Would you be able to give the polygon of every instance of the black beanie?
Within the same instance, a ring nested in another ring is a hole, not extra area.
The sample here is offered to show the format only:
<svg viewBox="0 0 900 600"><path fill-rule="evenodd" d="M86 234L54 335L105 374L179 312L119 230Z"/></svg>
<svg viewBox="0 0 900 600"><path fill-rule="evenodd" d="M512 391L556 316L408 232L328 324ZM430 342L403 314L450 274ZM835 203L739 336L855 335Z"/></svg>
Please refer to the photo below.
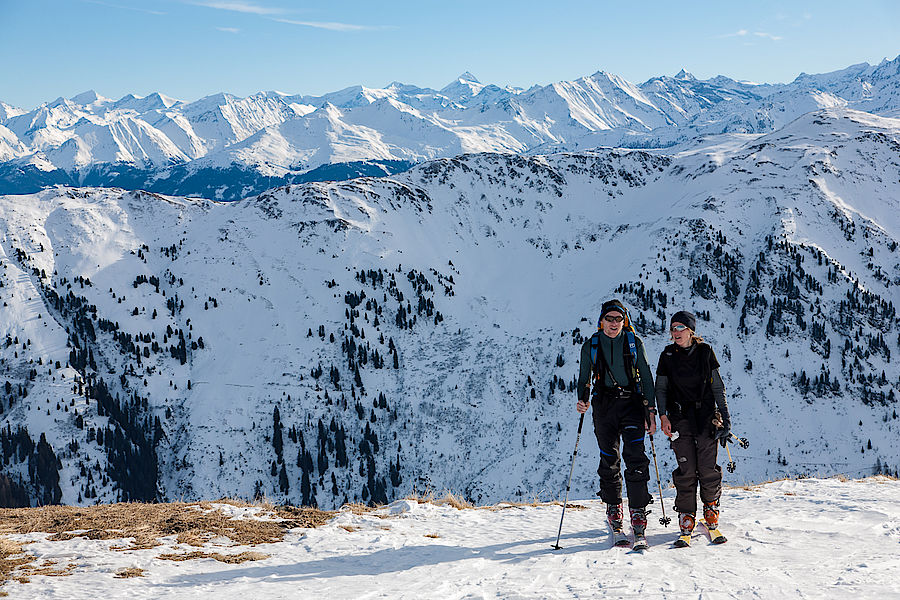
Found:
<svg viewBox="0 0 900 600"><path fill-rule="evenodd" d="M613 299L606 302L602 305L600 316L598 320L598 329L600 326L600 322L607 313L615 311L620 312L623 316L627 317L627 310L621 302L617 299Z"/></svg>
<svg viewBox="0 0 900 600"><path fill-rule="evenodd" d="M682 310L675 313L672 317L669 324L677 322L687 326L691 331L696 331L696 316L690 312Z"/></svg>

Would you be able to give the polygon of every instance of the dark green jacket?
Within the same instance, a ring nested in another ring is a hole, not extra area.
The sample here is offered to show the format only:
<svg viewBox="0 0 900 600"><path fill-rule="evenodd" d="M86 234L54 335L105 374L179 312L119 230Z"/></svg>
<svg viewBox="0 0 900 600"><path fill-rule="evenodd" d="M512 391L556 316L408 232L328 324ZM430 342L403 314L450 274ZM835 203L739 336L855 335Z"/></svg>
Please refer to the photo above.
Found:
<svg viewBox="0 0 900 600"><path fill-rule="evenodd" d="M615 338L610 338L600 330L595 334L599 339L598 351L602 351L607 363L615 378L621 386L627 386L629 382L624 363L623 346L626 342L626 335L623 329ZM637 367L640 374L642 393L649 403L649 407L655 408L655 393L653 377L647 359L645 350L641 339L635 334L635 339L637 354ZM589 388L593 366L591 362L591 337L584 342L581 351L580 368L577 391L579 400L585 401L589 400ZM604 373L605 386L610 387L615 385L608 373Z"/></svg>

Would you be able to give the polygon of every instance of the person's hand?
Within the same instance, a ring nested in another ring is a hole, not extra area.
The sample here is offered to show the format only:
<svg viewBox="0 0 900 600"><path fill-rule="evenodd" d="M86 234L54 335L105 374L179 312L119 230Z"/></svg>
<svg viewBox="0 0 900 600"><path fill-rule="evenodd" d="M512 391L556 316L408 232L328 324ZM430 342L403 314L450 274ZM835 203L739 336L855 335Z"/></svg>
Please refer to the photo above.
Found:
<svg viewBox="0 0 900 600"><path fill-rule="evenodd" d="M648 415L648 420L646 424L646 430L651 436L655 434L657 428L656 421L656 417L655 413L651 412Z"/></svg>
<svg viewBox="0 0 900 600"><path fill-rule="evenodd" d="M660 415L661 430L667 437L671 438L672 434L670 421L666 415Z"/></svg>
<svg viewBox="0 0 900 600"><path fill-rule="evenodd" d="M724 448L725 448L731 435L730 427L730 423L725 423L723 427L717 430L714 437L720 444Z"/></svg>
<svg viewBox="0 0 900 600"><path fill-rule="evenodd" d="M579 400L576 405L576 409L579 413L583 414L587 411L590 406L590 402L584 401Z"/></svg>

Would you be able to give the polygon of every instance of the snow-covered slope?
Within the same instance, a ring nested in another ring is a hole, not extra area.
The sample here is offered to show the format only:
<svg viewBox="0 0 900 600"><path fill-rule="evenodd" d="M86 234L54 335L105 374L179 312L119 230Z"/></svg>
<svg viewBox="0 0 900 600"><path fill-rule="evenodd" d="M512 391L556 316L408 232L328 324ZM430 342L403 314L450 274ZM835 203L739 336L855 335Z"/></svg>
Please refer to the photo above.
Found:
<svg viewBox="0 0 900 600"><path fill-rule="evenodd" d="M231 204L104 189L54 189L0 200L0 298L0 383L7 378L2 419L13 429L26 425L34 444L42 431L59 460L59 493L64 502L156 497L181 498L262 494L296 503L336 506L347 500L387 501L414 489L449 489L481 502L559 494L575 437L574 386L580 341L593 330L600 304L613 295L627 302L653 364L667 341L664 327L673 311L688 307L700 313L700 333L713 344L722 363L737 433L751 439L751 448L732 452L740 467L726 481L758 481L789 474L894 472L900 464L897 444L898 336L900 122L838 107L810 113L763 137L735 138L671 155L621 151L533 156L478 154L433 161L392 177L287 186ZM54 494L54 468L31 474L28 465L41 451L26 442L9 471L32 499ZM577 472L573 492L586 498L596 486L593 468ZM663 480L675 465L662 439L656 441ZM588 426L582 445L586 464L598 459Z"/></svg>
<svg viewBox="0 0 900 600"><path fill-rule="evenodd" d="M157 93L142 98L131 94L113 102L91 90L69 99L59 98L27 112L0 103L0 158L9 170L35 165L28 180L7 176L0 167L0 183L11 192L26 193L59 180L55 169L67 173L74 183L83 184L87 171L95 174L125 169L142 171L131 188L165 192L175 164L211 188L228 187L217 199L237 199L263 191L252 183L252 175L279 176L303 173L326 164L370 160L421 161L471 152L531 152L578 151L604 146L642 148L669 147L710 135L726 133L766 134L802 115L822 108L847 107L893 118L900 110L900 57L876 66L861 63L833 73L800 76L791 84L763 85L738 82L722 76L702 81L683 71L673 77L655 77L639 86L602 70L587 77L523 89L481 83L468 71L439 91L395 82L381 89L356 86L320 96L262 92L242 99L223 92L187 104ZM246 169L245 192L232 181L234 168ZM112 174L100 180L103 185L123 185L121 179Z"/></svg>
<svg viewBox="0 0 900 600"><path fill-rule="evenodd" d="M610 546L603 505L598 500L577 500L567 509L559 550L554 550L562 507L556 505L518 506L509 504L459 510L450 506L401 500L370 514L353 514L349 507L318 529L291 529L282 542L237 546L220 537L192 547L166 535L158 547L133 549L129 540L30 534L13 536L44 570L22 583L12 580L1 589L20 600L76 597L189 599L200 597L270 599L292 597L435 599L483 597L529 599L614 598L723 598L846 597L873 600L900 596L898 545L900 541L900 483L884 477L855 481L813 479L780 481L750 488L725 488L722 501L722 530L729 542L713 546L698 532L689 548L675 549L671 545L676 533L659 525L653 515L647 532L651 548L642 554ZM226 515L265 518L265 512L217 505ZM205 556L217 553L221 559L182 560L190 554ZM664 501L671 507L674 495L670 488ZM259 560L241 562L251 552Z"/></svg>

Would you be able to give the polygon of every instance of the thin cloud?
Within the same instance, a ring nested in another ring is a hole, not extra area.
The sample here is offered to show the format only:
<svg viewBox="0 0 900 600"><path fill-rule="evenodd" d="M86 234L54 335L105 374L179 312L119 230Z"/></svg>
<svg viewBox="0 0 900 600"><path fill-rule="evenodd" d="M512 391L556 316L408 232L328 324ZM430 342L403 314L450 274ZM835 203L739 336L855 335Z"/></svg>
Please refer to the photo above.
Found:
<svg viewBox="0 0 900 600"><path fill-rule="evenodd" d="M721 34L715 37L722 38L740 37L744 38L751 34L751 32L745 29L741 29L735 32L726 34ZM758 37L769 39L773 41L778 41L783 39L783 37L765 32L753 32L752 35Z"/></svg>
<svg viewBox="0 0 900 600"><path fill-rule="evenodd" d="M372 26L351 24L336 22L302 21L286 19L272 19L275 21L288 24L322 29L334 31L347 32L364 31L388 29L390 27L380 26Z"/></svg>
<svg viewBox="0 0 900 600"><path fill-rule="evenodd" d="M216 27L217 30L224 32L230 33L234 33L235 34L240 32L240 29L236 28L228 27Z"/></svg>
<svg viewBox="0 0 900 600"><path fill-rule="evenodd" d="M139 12L161 16L167 14L166 12L158 11L136 7L113 4L96 0L82 0L82 2L113 8L136 11Z"/></svg>
<svg viewBox="0 0 900 600"><path fill-rule="evenodd" d="M268 15L281 14L286 11L278 8L271 8L258 5L253 3L240 1L196 1L191 3L198 6L221 10L267 16Z"/></svg>
<svg viewBox="0 0 900 600"><path fill-rule="evenodd" d="M732 33L725 34L721 34L717 36L718 38L741 37L746 36L749 32L745 29L741 29L736 32Z"/></svg>

